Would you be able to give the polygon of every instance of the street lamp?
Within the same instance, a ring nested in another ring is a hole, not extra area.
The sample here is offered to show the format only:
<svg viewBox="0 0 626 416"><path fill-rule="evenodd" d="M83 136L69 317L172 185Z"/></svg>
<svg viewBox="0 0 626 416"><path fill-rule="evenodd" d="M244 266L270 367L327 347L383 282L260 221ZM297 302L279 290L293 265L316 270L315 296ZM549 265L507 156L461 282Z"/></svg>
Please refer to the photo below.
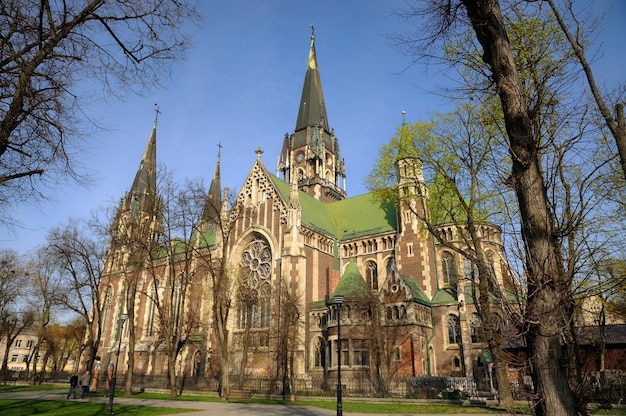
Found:
<svg viewBox="0 0 626 416"><path fill-rule="evenodd" d="M342 416L342 391L341 368L341 357L342 353L341 344L341 306L344 302L344 296L335 296L330 303L336 305L337 309L337 353L338 358L337 363L338 363L337 372L337 395L336 416Z"/></svg>
<svg viewBox="0 0 626 416"><path fill-rule="evenodd" d="M113 370L113 373L110 388L110 393L107 414L113 414L113 403L115 394L116 380L117 371L118 365L121 346L121 332L125 321L127 320L128 316L127 314L121 314L119 318L118 335L118 346L116 359L115 366Z"/></svg>

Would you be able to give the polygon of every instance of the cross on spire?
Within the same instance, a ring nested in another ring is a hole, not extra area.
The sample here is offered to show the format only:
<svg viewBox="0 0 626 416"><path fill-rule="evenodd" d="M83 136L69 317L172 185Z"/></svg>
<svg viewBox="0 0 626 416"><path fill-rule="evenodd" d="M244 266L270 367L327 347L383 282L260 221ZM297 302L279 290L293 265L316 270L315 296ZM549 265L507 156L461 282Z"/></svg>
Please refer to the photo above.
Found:
<svg viewBox="0 0 626 416"><path fill-rule="evenodd" d="M154 110L156 114L155 117L154 125L156 128L158 121L158 117L161 112L157 103L155 103L154 106L155 106L155 110Z"/></svg>

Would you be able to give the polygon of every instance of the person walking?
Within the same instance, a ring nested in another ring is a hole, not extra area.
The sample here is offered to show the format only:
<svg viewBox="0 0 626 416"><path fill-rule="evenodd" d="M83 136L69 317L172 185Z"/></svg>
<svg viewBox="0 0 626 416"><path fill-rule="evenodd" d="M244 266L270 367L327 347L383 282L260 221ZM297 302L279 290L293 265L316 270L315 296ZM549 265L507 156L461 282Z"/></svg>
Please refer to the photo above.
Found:
<svg viewBox="0 0 626 416"><path fill-rule="evenodd" d="M78 384L79 379L76 373L74 373L70 379L69 381L70 383L70 387L67 395L67 399L69 399L71 394L73 393L73 399L76 399L76 391Z"/></svg>
<svg viewBox="0 0 626 416"><path fill-rule="evenodd" d="M84 399L86 395L89 391L90 378L90 374L89 370L86 370L84 374L81 376L80 380L80 384L82 389L81 394L81 398Z"/></svg>

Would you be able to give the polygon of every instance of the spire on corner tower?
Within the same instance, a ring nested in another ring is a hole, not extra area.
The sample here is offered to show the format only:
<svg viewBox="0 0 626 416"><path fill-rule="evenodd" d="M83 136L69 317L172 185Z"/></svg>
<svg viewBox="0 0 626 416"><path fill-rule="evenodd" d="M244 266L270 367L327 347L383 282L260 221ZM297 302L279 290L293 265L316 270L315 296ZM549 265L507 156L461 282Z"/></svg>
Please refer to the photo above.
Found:
<svg viewBox="0 0 626 416"><path fill-rule="evenodd" d="M222 208L220 168L221 150L222 146L220 141L218 145L218 155L213 177L209 189L206 199L202 218L204 222L214 222L220 214Z"/></svg>
<svg viewBox="0 0 626 416"><path fill-rule="evenodd" d="M134 180L129 193L132 199L132 213L136 216L138 209L147 212L153 212L155 208L156 200L156 118L155 122Z"/></svg>

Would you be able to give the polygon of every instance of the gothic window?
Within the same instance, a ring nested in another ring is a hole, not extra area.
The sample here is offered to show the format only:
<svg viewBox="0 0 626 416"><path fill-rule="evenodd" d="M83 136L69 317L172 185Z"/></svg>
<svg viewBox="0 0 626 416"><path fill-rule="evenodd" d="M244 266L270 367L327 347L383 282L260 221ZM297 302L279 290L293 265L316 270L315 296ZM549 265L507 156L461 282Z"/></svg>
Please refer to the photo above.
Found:
<svg viewBox="0 0 626 416"><path fill-rule="evenodd" d="M157 301L159 281L158 279L154 279L154 284L151 291L151 295L148 301L149 302L148 311L146 330L146 336L154 336L154 328L155 316L157 307L156 303Z"/></svg>
<svg viewBox="0 0 626 416"><path fill-rule="evenodd" d="M452 253L445 251L442 256L442 272L444 283L445 284L453 285L456 284L456 276L454 264L454 259Z"/></svg>
<svg viewBox="0 0 626 416"><path fill-rule="evenodd" d="M112 306L112 289L109 285L105 291L103 302L103 316L102 320L103 324L108 322Z"/></svg>
<svg viewBox="0 0 626 416"><path fill-rule="evenodd" d="M448 317L447 327L448 327L448 337L449 344L461 344L461 334L459 317L455 315L451 314Z"/></svg>
<svg viewBox="0 0 626 416"><path fill-rule="evenodd" d="M470 330L471 342L476 343L483 342L483 335L482 322L480 318L477 314L472 314L470 322Z"/></svg>
<svg viewBox="0 0 626 416"><path fill-rule="evenodd" d="M173 312L175 325L174 330L175 332L179 330L182 326L183 322L183 304L184 298L183 294L184 282L185 277L181 274L175 282L174 292L172 302Z"/></svg>
<svg viewBox="0 0 626 416"><path fill-rule="evenodd" d="M315 344L314 357L314 367L319 368L326 368L326 359L325 350L326 346L324 341L322 338L318 338Z"/></svg>
<svg viewBox="0 0 626 416"><path fill-rule="evenodd" d="M471 260L467 258L463 258L464 279L469 280L475 280L478 276L476 264Z"/></svg>
<svg viewBox="0 0 626 416"><path fill-rule="evenodd" d="M490 251L490 252L487 253L487 258L490 269L492 271L493 275L494 278L495 276L495 268L494 253Z"/></svg>
<svg viewBox="0 0 626 416"><path fill-rule="evenodd" d="M241 266L242 268L242 279L239 294L239 309L237 319L237 324L238 328L243 329L247 324L249 328L268 328L270 324L271 267L272 254L268 244L264 239L257 238L246 246L242 254Z"/></svg>
<svg viewBox="0 0 626 416"><path fill-rule="evenodd" d="M349 339L343 339L341 340L342 360L342 366L349 366L350 364Z"/></svg>
<svg viewBox="0 0 626 416"><path fill-rule="evenodd" d="M392 257L390 258L389 258L386 264L386 271L387 275L389 275L395 267L395 259L396 258Z"/></svg>
<svg viewBox="0 0 626 416"><path fill-rule="evenodd" d="M369 349L366 341L362 340L353 340L353 364L356 366L369 366Z"/></svg>
<svg viewBox="0 0 626 416"><path fill-rule="evenodd" d="M376 290L378 289L378 284L377 265L375 262L371 261L366 263L366 280L370 288Z"/></svg>
<svg viewBox="0 0 626 416"><path fill-rule="evenodd" d="M460 371L461 369L461 363L459 357L454 357L453 360L453 370L456 371Z"/></svg>

